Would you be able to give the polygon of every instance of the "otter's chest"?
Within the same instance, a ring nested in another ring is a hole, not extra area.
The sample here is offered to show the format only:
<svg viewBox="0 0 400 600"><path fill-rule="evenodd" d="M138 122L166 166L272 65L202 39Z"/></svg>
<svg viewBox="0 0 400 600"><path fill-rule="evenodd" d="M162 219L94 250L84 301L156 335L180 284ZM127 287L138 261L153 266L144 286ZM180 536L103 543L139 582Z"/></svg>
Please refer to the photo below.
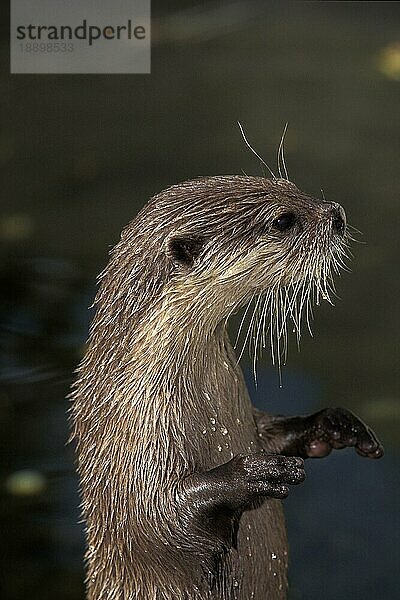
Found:
<svg viewBox="0 0 400 600"><path fill-rule="evenodd" d="M239 453L250 453L259 451L260 447L258 434L253 417L252 406L241 372L235 371L226 363L225 372L213 379L205 379L199 390L197 408L190 423L190 433L194 442L195 461L204 468L211 468L230 460ZM213 380L214 385L210 385Z"/></svg>

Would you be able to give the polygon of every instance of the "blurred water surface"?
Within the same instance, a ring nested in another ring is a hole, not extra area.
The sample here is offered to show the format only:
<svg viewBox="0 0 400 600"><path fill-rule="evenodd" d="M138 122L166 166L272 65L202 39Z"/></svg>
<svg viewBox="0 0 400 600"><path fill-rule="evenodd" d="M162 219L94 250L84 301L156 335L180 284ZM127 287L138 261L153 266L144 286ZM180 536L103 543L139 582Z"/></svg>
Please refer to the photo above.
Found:
<svg viewBox="0 0 400 600"><path fill-rule="evenodd" d="M397 598L399 467L398 271L400 23L399 3L385 2L153 2L152 74L148 76L8 76L8 33L1 30L1 93L0 167L3 173L0 206L0 367L1 521L3 529L0 577L0 594L8 600L31 598L77 600L83 598L83 539L71 448L65 445L68 435L66 395L86 337L96 275L105 264L109 247L117 241L120 231L151 195L174 182L198 176L231 173L259 174L263 171L242 143L235 121L241 120L252 143L273 167L284 123L289 122L285 153L291 178L306 192L343 203L350 222L364 233L354 246L353 269L338 280L336 306L322 305L315 310L314 339L305 334L299 354L293 343L280 390L278 376L265 355L260 368L258 389L249 382L255 402L271 412L293 414L341 404L355 410L373 426L387 448L385 458L372 464L347 451L307 464L308 480L285 501L291 547L290 596L293 600Z"/></svg>

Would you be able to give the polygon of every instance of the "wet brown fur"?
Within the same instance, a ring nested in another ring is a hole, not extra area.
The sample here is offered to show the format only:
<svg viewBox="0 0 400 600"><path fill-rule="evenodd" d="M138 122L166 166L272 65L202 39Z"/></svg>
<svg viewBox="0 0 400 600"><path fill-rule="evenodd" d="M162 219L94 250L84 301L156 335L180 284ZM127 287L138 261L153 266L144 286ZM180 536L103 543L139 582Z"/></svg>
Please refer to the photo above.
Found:
<svg viewBox="0 0 400 600"><path fill-rule="evenodd" d="M181 501L184 479L193 473L209 470L241 453L248 454L261 449L278 452L273 437L261 441L242 374L226 332L226 319L237 308L269 289L293 285L311 274L317 281L331 257L333 241L325 221L324 204L302 193L290 181L236 176L202 178L174 186L154 197L124 230L101 277L88 347L73 392L73 434L77 447L84 516L87 526L87 576L88 598L95 600L271 599L276 600L286 598L287 542L280 500L268 498L238 518L237 547L226 548L200 523L194 533L187 513L192 509ZM282 212L291 211L299 216L299 225L286 236L272 230L271 224ZM195 246L193 262L184 264L174 254L171 240L188 238Z"/></svg>

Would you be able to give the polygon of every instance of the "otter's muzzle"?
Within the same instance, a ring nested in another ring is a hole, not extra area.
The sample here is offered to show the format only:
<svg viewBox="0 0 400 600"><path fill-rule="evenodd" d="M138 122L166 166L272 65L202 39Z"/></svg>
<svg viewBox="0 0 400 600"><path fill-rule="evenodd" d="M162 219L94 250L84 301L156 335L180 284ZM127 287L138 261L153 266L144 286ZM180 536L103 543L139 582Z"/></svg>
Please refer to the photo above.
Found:
<svg viewBox="0 0 400 600"><path fill-rule="evenodd" d="M333 202L326 202L321 205L327 215L330 219L332 224L333 229L338 235L343 236L345 232L346 228L346 215L344 210L340 204Z"/></svg>

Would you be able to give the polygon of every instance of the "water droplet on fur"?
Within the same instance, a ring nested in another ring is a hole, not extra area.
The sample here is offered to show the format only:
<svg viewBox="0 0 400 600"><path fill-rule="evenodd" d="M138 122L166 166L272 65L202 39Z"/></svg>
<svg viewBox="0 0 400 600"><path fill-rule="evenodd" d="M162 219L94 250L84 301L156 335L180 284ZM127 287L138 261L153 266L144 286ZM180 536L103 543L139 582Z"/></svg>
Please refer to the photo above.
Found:
<svg viewBox="0 0 400 600"><path fill-rule="evenodd" d="M211 416L210 421L214 426L216 422L216 419L212 417Z"/></svg>
<svg viewBox="0 0 400 600"><path fill-rule="evenodd" d="M277 557L278 556L274 553L271 554L272 559L276 559Z"/></svg>
<svg viewBox="0 0 400 600"><path fill-rule="evenodd" d="M273 576L276 577L277 575L276 571L275 573L274 571Z"/></svg>
<svg viewBox="0 0 400 600"><path fill-rule="evenodd" d="M220 453L222 450L222 446L218 445L217 448Z"/></svg>
<svg viewBox="0 0 400 600"><path fill-rule="evenodd" d="M225 444L225 448L229 449L229 443L225 443L224 446Z"/></svg>
<svg viewBox="0 0 400 600"><path fill-rule="evenodd" d="M212 426L211 429L212 432L215 432L216 431L216 427L214 426Z"/></svg>
<svg viewBox="0 0 400 600"><path fill-rule="evenodd" d="M222 435L224 435L224 436L228 434L228 430L227 428L223 426L224 427L220 427L220 432L221 430Z"/></svg>
<svg viewBox="0 0 400 600"><path fill-rule="evenodd" d="M233 587L238 587L239 585L238 581L236 580L234 580L233 583Z"/></svg>
<svg viewBox="0 0 400 600"><path fill-rule="evenodd" d="M208 431L204 428L202 431L203 434L206 434L207 432Z"/></svg>
<svg viewBox="0 0 400 600"><path fill-rule="evenodd" d="M236 420L237 424L241 424L241 420L238 418L236 418Z"/></svg>

